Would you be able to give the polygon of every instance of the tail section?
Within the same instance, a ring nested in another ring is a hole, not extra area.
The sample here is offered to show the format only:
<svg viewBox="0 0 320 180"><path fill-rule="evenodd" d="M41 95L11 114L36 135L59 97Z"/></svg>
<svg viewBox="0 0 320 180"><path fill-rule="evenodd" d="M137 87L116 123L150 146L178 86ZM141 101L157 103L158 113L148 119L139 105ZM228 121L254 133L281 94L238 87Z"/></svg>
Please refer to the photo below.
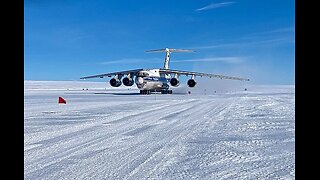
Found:
<svg viewBox="0 0 320 180"><path fill-rule="evenodd" d="M163 49L149 50L145 51L146 52L166 52L166 55L164 63L164 69L169 69L170 53L175 52L195 52L194 50L178 49L174 49L167 48Z"/></svg>

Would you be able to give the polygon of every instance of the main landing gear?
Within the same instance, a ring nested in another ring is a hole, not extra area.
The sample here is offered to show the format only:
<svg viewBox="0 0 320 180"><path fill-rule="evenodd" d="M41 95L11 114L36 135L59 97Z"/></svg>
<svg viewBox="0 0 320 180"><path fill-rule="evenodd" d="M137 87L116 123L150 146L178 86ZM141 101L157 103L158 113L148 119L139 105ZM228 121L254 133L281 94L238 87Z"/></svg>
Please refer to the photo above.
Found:
<svg viewBox="0 0 320 180"><path fill-rule="evenodd" d="M151 91L149 90L140 90L140 94L151 94Z"/></svg>
<svg viewBox="0 0 320 180"><path fill-rule="evenodd" d="M161 94L172 94L172 90L161 90Z"/></svg>
<svg viewBox="0 0 320 180"><path fill-rule="evenodd" d="M151 94L151 92L156 92L158 91L144 90L140 90L140 94ZM161 94L172 94L172 90L161 90L161 92L160 90Z"/></svg>

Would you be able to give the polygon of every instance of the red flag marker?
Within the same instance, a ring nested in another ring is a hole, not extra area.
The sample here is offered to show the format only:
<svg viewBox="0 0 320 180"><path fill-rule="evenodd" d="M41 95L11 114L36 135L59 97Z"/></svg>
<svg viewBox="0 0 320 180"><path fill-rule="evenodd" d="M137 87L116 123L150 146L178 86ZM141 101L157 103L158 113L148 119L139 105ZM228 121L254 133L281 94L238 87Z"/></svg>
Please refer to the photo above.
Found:
<svg viewBox="0 0 320 180"><path fill-rule="evenodd" d="M66 100L61 97L59 97L58 102L59 104L62 103L66 104Z"/></svg>

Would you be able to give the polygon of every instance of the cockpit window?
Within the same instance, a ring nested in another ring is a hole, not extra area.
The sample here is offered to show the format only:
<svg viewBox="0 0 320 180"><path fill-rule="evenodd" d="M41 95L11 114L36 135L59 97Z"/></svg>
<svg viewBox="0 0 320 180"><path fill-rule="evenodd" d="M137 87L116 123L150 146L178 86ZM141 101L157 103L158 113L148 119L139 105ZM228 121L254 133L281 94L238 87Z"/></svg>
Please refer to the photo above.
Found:
<svg viewBox="0 0 320 180"><path fill-rule="evenodd" d="M149 76L149 74L145 72L140 72L136 75L139 77L145 77Z"/></svg>

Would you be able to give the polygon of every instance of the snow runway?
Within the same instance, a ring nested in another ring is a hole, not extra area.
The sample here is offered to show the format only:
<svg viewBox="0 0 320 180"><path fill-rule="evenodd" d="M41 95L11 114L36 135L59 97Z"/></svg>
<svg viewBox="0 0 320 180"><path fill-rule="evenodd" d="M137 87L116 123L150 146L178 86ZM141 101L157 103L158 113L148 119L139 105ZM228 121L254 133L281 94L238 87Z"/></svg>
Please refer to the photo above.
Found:
<svg viewBox="0 0 320 180"><path fill-rule="evenodd" d="M83 91L79 89L68 90L64 89L31 88L30 84L25 84L24 141L24 173L25 179L190 179L194 178L199 179L295 179L295 101L294 86L276 86L260 87L248 92L228 93L220 93L209 95L196 94L148 95L137 95L135 90L117 90L111 91L100 89ZM57 100L60 95L67 100L67 105L58 105Z"/></svg>

